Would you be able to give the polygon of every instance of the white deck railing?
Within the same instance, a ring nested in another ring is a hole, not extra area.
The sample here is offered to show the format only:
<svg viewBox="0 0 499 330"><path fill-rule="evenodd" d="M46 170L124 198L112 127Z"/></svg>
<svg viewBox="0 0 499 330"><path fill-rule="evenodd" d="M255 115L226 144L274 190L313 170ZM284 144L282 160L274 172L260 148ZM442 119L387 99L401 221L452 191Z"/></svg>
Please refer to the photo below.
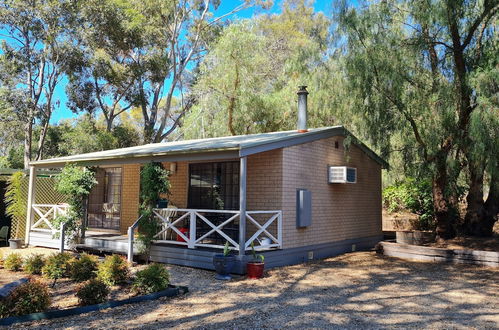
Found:
<svg viewBox="0 0 499 330"><path fill-rule="evenodd" d="M57 217L66 214L70 205L64 204L60 204L56 205L52 204L33 204L32 208L33 212L34 210L35 218L37 214L39 218L35 223L31 224L31 230L36 231L44 232L48 232L54 234L58 231L51 222Z"/></svg>
<svg viewBox="0 0 499 330"><path fill-rule="evenodd" d="M231 250L239 250L238 234L239 228L238 219L239 221L240 211L224 210L188 209L166 208L162 209L154 209L154 213L162 224L162 229L155 236L157 243L166 243L186 246L191 249L198 247L203 247L223 249L224 245L210 242L211 238L218 235L217 240L227 241ZM269 211L246 211L247 227L249 223L256 229L252 235L244 243L245 250L250 250L253 242L255 249L261 250L273 248L280 248L282 245L282 212L279 210L271 210ZM226 219L222 219L218 224L209 219L214 215L226 215ZM204 226L201 228L209 228L208 231L201 232L198 224L199 220ZM231 223L236 228L229 231L226 229ZM274 230L272 233L269 227L274 224ZM172 235L177 238L172 240ZM235 235L231 236L230 232Z"/></svg>

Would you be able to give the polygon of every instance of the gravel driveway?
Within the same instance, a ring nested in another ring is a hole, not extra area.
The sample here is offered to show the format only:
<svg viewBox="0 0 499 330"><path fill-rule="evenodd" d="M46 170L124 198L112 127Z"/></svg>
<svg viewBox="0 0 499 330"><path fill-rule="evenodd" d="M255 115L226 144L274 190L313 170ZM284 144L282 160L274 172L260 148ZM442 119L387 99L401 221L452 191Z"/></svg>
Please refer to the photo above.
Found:
<svg viewBox="0 0 499 330"><path fill-rule="evenodd" d="M209 328L301 328L308 327L331 328L468 328L499 328L499 269L485 268L475 266L411 262L379 256L372 252L356 252L316 262L270 270L264 280L250 280L239 278L227 283L214 280L211 272L175 266L169 266L174 284L187 285L192 292L180 298L167 298L59 319L21 324L27 326L48 329L61 328L78 329L101 328Z"/></svg>

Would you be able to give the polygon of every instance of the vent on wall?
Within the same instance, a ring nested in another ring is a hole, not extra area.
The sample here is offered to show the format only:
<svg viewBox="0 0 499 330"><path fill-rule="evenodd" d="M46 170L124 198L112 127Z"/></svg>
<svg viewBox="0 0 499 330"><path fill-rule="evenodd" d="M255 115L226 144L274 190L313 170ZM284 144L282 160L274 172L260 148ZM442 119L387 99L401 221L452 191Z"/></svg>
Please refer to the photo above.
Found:
<svg viewBox="0 0 499 330"><path fill-rule="evenodd" d="M349 167L343 166L329 166L328 169L328 182L331 183L356 183L357 181L357 173L356 168Z"/></svg>

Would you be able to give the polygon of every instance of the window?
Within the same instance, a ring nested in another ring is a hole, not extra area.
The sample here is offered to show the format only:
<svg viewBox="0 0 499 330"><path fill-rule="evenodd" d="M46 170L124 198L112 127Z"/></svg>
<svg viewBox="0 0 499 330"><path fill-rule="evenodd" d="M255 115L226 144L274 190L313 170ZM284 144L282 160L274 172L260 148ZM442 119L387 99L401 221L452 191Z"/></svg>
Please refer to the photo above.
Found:
<svg viewBox="0 0 499 330"><path fill-rule="evenodd" d="M191 208L203 209L236 210L239 208L239 162L235 161L231 162L221 162L205 163L189 164L189 184L188 207Z"/></svg>

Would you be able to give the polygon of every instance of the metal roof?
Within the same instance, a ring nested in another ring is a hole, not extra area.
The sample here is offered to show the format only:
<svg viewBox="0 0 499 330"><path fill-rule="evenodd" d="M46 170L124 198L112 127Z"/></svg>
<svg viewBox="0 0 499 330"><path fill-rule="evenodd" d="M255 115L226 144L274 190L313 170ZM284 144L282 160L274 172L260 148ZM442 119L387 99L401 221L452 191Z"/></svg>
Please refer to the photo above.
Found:
<svg viewBox="0 0 499 330"><path fill-rule="evenodd" d="M113 164L125 162L144 162L159 158L163 161L172 160L185 160L191 159L193 155L198 155L198 160L203 154L207 160L216 153L221 157L240 157L266 151L313 141L334 136L343 136L352 135L342 126L327 127L311 129L307 132L301 133L295 130L256 134L179 141L149 144L137 146L89 153L30 162L30 165L38 167L54 167L63 166L67 163L79 163L91 165L106 164ZM371 157L386 168L388 164L361 142L355 143Z"/></svg>

